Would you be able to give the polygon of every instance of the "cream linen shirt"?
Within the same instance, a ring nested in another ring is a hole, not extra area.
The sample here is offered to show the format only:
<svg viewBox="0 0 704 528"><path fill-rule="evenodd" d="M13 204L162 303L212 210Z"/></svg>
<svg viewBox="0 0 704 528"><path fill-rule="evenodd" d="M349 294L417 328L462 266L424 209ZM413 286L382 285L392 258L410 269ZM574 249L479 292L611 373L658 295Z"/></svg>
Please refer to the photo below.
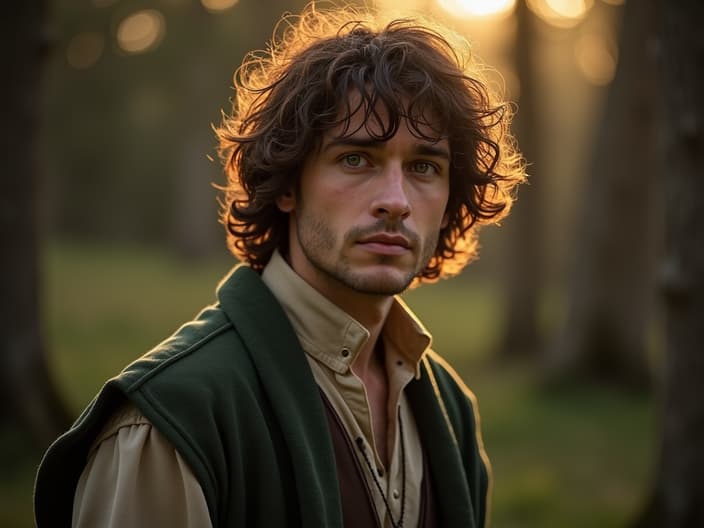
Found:
<svg viewBox="0 0 704 528"><path fill-rule="evenodd" d="M341 420L349 436L354 440L361 436L367 451L374 455L367 458L375 467L370 470L366 459L359 449L355 452L372 495L381 526L388 528L393 526L387 513L386 498L394 520L398 523L402 507L403 491L405 486L404 527L418 526L419 518L423 469L421 444L415 421L403 389L419 373L421 357L431 344L431 336L400 299L395 298L382 331L388 382L388 416L399 419L389 419L387 434L387 452L391 461L387 469L379 454L373 435L371 411L365 388L361 380L351 369L353 362L370 335L366 328L306 283L286 262L279 254L275 252L261 277L283 307L305 352L315 379ZM403 476L401 441L405 451L405 484ZM398 422L402 422L403 436L398 434Z"/></svg>
<svg viewBox="0 0 704 528"><path fill-rule="evenodd" d="M395 298L382 333L389 386L388 416L399 416L398 420L389 420L387 438L390 464L387 468L379 456L372 430L371 412L364 385L349 367L370 334L364 327L316 291L294 272L279 254L275 253L261 277L284 308L301 343L316 381L336 412L351 438L361 437L377 472L376 479L384 494L379 489L361 452L356 452L382 526L392 527L384 499L388 501L394 520L399 520L404 485L401 458L401 441L405 451L405 491L404 526L418 526L423 472L421 443L413 416L403 390L419 371L420 358L431 343L430 335L400 299ZM204 494L194 474L176 450L134 406L127 405L112 417L94 443L75 492L72 526L76 528L102 527L107 528L168 526L172 528L212 527ZM398 421L402 421L403 435L398 434Z"/></svg>

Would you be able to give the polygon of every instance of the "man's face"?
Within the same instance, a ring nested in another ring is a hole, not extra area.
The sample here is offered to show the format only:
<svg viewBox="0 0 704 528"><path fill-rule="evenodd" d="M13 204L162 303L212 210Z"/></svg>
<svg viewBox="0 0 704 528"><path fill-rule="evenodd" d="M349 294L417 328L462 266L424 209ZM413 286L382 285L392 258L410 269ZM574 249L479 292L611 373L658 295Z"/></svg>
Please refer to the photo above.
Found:
<svg viewBox="0 0 704 528"><path fill-rule="evenodd" d="M415 137L403 119L396 134L385 143L374 140L362 124L363 112L357 112L352 118L349 130L357 130L352 136L341 138L342 130L331 130L323 136L320 150L312 153L304 163L298 192L280 198L278 204L281 209L290 213L290 258L293 269L319 291L331 299L351 291L386 296L402 292L425 267L435 251L440 230L447 222L445 212L449 194L450 149L446 138L435 143ZM367 127L374 132L377 125L368 123Z"/></svg>

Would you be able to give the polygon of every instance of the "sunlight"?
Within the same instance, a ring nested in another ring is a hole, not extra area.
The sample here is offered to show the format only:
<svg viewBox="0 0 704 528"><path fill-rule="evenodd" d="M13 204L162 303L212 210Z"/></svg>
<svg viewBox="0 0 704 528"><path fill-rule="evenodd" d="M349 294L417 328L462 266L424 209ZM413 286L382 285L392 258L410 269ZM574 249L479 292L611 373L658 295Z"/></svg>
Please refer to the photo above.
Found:
<svg viewBox="0 0 704 528"><path fill-rule="evenodd" d="M406 16L408 14L420 13L428 7L429 0L405 0L401 1L397 0L375 0L374 3L380 10L391 14L394 18Z"/></svg>
<svg viewBox="0 0 704 528"><path fill-rule="evenodd" d="M104 48L104 39L102 34L95 32L85 32L77 35L72 38L69 43L66 52L67 61L71 67L78 69L85 69L94 65L102 55Z"/></svg>
<svg viewBox="0 0 704 528"><path fill-rule="evenodd" d="M587 9L586 0L546 0L546 5L555 13L560 16L567 18L580 18L586 13Z"/></svg>
<svg viewBox="0 0 704 528"><path fill-rule="evenodd" d="M593 0L527 0L528 6L536 15L549 24L555 27L562 28L571 28L578 24L586 15L593 6Z"/></svg>
<svg viewBox="0 0 704 528"><path fill-rule="evenodd" d="M613 80L616 70L617 63L616 52L608 43L603 36L596 34L587 34L580 37L575 46L575 58L580 71L589 82L598 86L604 86L609 84Z"/></svg>
<svg viewBox="0 0 704 528"><path fill-rule="evenodd" d="M516 0L437 0L439 6L452 15L464 18L475 17L504 17L510 15L513 11L516 4Z"/></svg>
<svg viewBox="0 0 704 528"><path fill-rule="evenodd" d="M118 43L121 49L129 53L142 53L150 50L156 47L161 41L165 33L165 21L163 16L159 11L151 9L146 9L132 14L121 21L117 30L117 37Z"/></svg>
<svg viewBox="0 0 704 528"><path fill-rule="evenodd" d="M219 12L224 11L232 7L238 3L238 0L201 0L202 5L210 12Z"/></svg>

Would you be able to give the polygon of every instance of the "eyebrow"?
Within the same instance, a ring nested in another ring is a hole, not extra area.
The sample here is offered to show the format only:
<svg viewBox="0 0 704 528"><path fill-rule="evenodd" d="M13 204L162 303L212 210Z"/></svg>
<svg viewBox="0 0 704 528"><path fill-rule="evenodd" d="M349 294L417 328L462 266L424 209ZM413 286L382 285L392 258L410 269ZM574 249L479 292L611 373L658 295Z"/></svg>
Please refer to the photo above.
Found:
<svg viewBox="0 0 704 528"><path fill-rule="evenodd" d="M320 151L326 151L331 148L336 147L354 147L374 149L381 149L386 142L370 138L341 137L333 139L323 145ZM414 152L417 154L438 157L450 161L450 153L448 149L435 144L419 143L414 144Z"/></svg>

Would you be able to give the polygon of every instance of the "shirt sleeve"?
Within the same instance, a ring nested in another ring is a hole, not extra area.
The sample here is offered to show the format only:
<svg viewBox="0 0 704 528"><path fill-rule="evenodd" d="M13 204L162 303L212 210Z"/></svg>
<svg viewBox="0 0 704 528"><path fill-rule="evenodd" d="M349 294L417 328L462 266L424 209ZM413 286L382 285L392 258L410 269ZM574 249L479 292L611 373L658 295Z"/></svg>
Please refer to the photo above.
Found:
<svg viewBox="0 0 704 528"><path fill-rule="evenodd" d="M201 487L192 471L169 441L134 407L128 406L117 413L105 427L95 443L77 486L74 498L72 528L120 528L128 526L132 528L152 528L156 526L167 526L171 528L212 528L207 504Z"/></svg>

